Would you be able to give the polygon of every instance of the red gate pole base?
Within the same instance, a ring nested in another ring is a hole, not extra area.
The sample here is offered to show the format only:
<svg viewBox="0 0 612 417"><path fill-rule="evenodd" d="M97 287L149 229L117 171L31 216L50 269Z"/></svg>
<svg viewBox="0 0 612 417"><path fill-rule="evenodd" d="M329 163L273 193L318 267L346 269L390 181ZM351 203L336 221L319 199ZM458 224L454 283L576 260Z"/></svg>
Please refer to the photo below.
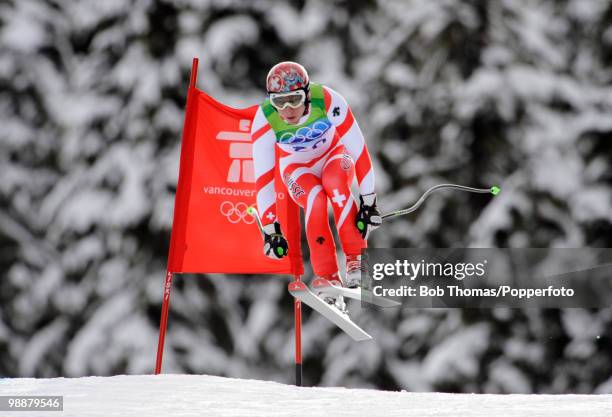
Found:
<svg viewBox="0 0 612 417"><path fill-rule="evenodd" d="M302 386L302 363L301 340L301 301L297 299L294 299L294 308L295 330L295 386ZM301 275L295 275L295 282L301 282Z"/></svg>
<svg viewBox="0 0 612 417"><path fill-rule="evenodd" d="M169 307L170 293L172 284L173 274L171 271L167 271L165 280L164 289L162 309L159 334L158 346L156 363L155 372L156 375L161 372L164 344L168 318L169 311Z"/></svg>

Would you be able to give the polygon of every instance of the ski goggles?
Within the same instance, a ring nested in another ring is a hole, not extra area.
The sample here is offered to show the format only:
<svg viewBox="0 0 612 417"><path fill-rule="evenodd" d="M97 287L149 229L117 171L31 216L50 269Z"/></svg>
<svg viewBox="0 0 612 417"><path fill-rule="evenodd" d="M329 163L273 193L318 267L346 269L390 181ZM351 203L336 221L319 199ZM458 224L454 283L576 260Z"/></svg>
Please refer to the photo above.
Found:
<svg viewBox="0 0 612 417"><path fill-rule="evenodd" d="M278 110L282 110L288 107L295 109L299 107L304 104L306 97L306 92L302 89L297 90L285 93L270 93L270 101L273 106Z"/></svg>

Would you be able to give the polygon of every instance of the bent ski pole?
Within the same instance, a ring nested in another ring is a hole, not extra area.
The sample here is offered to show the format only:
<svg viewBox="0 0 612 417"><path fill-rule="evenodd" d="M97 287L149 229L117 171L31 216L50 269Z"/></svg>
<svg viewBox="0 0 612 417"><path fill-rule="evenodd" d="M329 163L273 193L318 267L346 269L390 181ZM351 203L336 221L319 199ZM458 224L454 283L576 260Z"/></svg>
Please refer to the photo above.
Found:
<svg viewBox="0 0 612 417"><path fill-rule="evenodd" d="M254 207L249 207L246 212L255 218L259 229L262 235L262 237L265 237L265 234L261 220L257 211Z"/></svg>
<svg viewBox="0 0 612 417"><path fill-rule="evenodd" d="M284 244L274 245L272 241L274 238L274 236L283 236L280 234L267 234L264 229L261 220L257 211L254 207L249 207L246 212L255 218L259 229L265 244L269 244L274 247L275 255L279 258L286 256L288 248L286 241L283 237Z"/></svg>
<svg viewBox="0 0 612 417"><path fill-rule="evenodd" d="M453 184L439 184L428 189L419 199L414 205L406 209L399 210L395 211L382 215L382 219L390 218L407 214L413 212L419 208L427 197L434 192L440 189L449 188L456 189L469 192L486 194L490 193L496 196L501 190L498 186L493 186L490 188L486 188L482 189Z"/></svg>

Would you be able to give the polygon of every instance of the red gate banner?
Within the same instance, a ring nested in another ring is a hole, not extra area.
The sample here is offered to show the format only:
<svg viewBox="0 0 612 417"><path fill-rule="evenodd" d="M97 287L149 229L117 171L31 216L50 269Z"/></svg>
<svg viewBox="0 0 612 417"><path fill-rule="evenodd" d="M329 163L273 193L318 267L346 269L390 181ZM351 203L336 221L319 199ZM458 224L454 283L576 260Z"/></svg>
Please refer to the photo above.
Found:
<svg viewBox="0 0 612 417"><path fill-rule="evenodd" d="M289 255L281 260L273 260L263 255L263 241L254 218L247 213L247 207L256 206L256 194L250 133L251 123L258 106L241 109L234 109L218 102L194 86L189 87L182 142L180 165L168 266L169 271L175 273L216 273L281 274L302 275L303 271L300 243L300 228L299 207L290 199L282 183L276 175L277 215L289 244Z"/></svg>

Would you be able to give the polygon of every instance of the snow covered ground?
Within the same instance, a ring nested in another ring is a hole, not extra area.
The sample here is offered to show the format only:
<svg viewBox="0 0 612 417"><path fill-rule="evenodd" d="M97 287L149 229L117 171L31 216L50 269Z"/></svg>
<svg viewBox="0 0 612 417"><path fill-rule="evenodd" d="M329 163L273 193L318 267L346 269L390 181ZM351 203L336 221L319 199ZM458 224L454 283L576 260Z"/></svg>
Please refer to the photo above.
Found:
<svg viewBox="0 0 612 417"><path fill-rule="evenodd" d="M495 416L606 417L612 416L612 395L498 395L392 392L358 389L297 387L274 382L191 375L130 376L36 379L25 378L0 380L0 395L64 395L64 412L3 412L1 416L14 415L21 417L49 415L82 417L97 416L111 417L116 416L164 416L224 416L322 416L329 417L354 416L450 417Z"/></svg>

